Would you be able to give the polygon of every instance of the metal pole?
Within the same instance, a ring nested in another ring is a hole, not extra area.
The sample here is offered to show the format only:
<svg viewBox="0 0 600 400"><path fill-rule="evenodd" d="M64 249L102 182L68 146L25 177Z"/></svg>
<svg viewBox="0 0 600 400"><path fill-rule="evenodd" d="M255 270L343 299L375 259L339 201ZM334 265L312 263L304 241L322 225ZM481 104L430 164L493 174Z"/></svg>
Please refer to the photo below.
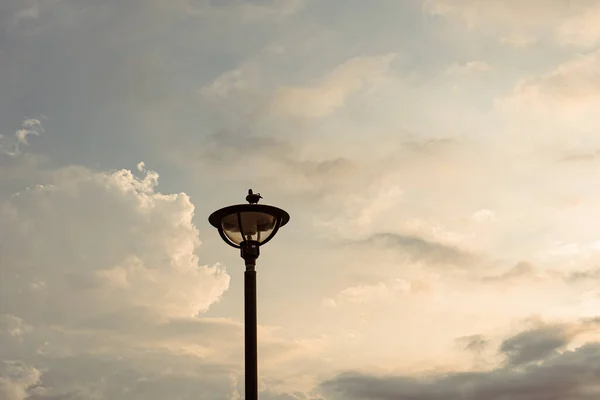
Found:
<svg viewBox="0 0 600 400"><path fill-rule="evenodd" d="M245 400L258 400L258 376L257 353L257 310L256 287L256 273L254 261L246 260L246 270L244 274L245 320Z"/></svg>

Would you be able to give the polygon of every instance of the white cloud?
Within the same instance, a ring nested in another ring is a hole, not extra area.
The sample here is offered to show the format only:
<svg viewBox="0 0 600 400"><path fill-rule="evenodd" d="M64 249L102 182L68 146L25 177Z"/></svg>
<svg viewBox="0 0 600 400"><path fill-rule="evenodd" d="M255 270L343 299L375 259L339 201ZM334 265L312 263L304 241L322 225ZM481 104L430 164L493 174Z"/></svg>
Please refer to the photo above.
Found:
<svg viewBox="0 0 600 400"><path fill-rule="evenodd" d="M549 71L524 78L517 82L513 90L509 95L495 99L495 108L505 119L509 128L508 137L512 147L521 151L535 149L539 157L539 149L549 150L555 153L555 158L580 159L593 159L593 154L600 146L600 136L595 134L599 120L597 111L600 104L600 76L597 72L600 66L600 52L596 51L591 53L580 55L560 64ZM572 187L585 181L569 179L563 185ZM536 162L531 157L529 162ZM539 173L546 173L545 169Z"/></svg>
<svg viewBox="0 0 600 400"><path fill-rule="evenodd" d="M229 386L235 364L225 367L232 357L223 350L215 360L213 355L221 337L237 338L240 329L237 324L195 317L220 298L229 285L229 276L220 266L201 266L195 252L200 243L197 230L192 221L195 208L186 194L162 194L156 190L158 173L145 170L144 176L137 177L127 170L98 172L79 167L70 167L53 171L49 184L32 187L0 202L0 245L3 253L0 273L0 360L27 360L28 365L12 364L0 370L0 399L24 399L34 391L49 397L75 393L83 398L133 398L147 391L146 387L156 385L156 396L164 396L161 390L198 385L217 394ZM198 362L200 356L211 356L213 361ZM146 384L136 383L136 377L148 379ZM171 369L171 378L160 371L165 368ZM239 346L232 346L232 354L238 354ZM148 393L143 398L154 398Z"/></svg>
<svg viewBox="0 0 600 400"><path fill-rule="evenodd" d="M0 155L2 153L13 156L20 154L20 145L28 145L28 136L38 136L45 131L44 130L39 119L30 118L23 121L20 128L16 131L13 137L7 137L0 134Z"/></svg>
<svg viewBox="0 0 600 400"><path fill-rule="evenodd" d="M471 220L478 223L491 222L498 220L495 214L492 210L486 209L480 209L471 215Z"/></svg>
<svg viewBox="0 0 600 400"><path fill-rule="evenodd" d="M195 252L200 243L197 230L192 221L194 207L186 194L166 195L155 191L158 175L150 170L141 179L126 170L108 173L91 171L80 168L69 168L56 172L54 184L35 187L14 196L0 205L0 235L3 245L3 272L1 309L28 320L47 319L61 309L62 317L72 322L86 320L91 312L111 312L132 307L146 308L165 316L192 316L207 309L228 288L229 276L218 267L201 266ZM41 290L32 290L32 285L37 285Z"/></svg>
<svg viewBox="0 0 600 400"><path fill-rule="evenodd" d="M520 33L522 34L516 33L512 33L514 34L509 34L501 39L501 42L510 46L517 48L525 48L530 46L536 43L537 39L531 35Z"/></svg>
<svg viewBox="0 0 600 400"><path fill-rule="evenodd" d="M24 320L20 318L10 314L0 314L0 334L5 334L9 335L13 337L20 337L26 333L31 331L32 327L24 322Z"/></svg>
<svg viewBox="0 0 600 400"><path fill-rule="evenodd" d="M18 362L14 362L0 361L0 399L5 400L25 400L28 396L27 389L40 382L40 371L36 369Z"/></svg>
<svg viewBox="0 0 600 400"><path fill-rule="evenodd" d="M27 360L27 365L15 364L0 371L0 399L22 399L34 393L51 398L70 395L88 398L130 399L134 398L157 399L178 395L180 399L236 397L243 358L243 325L230 319L198 317L228 289L229 276L220 266L201 266L195 252L200 243L198 230L192 222L194 206L186 194L164 194L157 191L158 174L142 166L143 175L139 177L127 170L95 171L80 167L69 167L54 171L48 184L35 186L0 202L0 244L2 251L0 290L0 360ZM321 339L282 338L265 327L267 334L261 334L262 373L273 380L288 378L317 360L326 343ZM265 387L300 390L310 388L314 380L274 385L267 378Z"/></svg>
<svg viewBox="0 0 600 400"><path fill-rule="evenodd" d="M376 85L390 76L391 64L395 57L394 53L376 56L353 58L340 65L319 81L309 86L294 86L282 87L275 93L271 102L271 107L275 110L296 116L317 118L327 116L344 105L349 96L363 89Z"/></svg>
<svg viewBox="0 0 600 400"><path fill-rule="evenodd" d="M338 297L342 301L352 304L360 304L369 303L375 301L384 300L390 296L390 289L382 282L372 285L360 285L346 288L340 292Z"/></svg>
<svg viewBox="0 0 600 400"><path fill-rule="evenodd" d="M395 300L402 295L419 293L431 289L428 282L421 280L414 280L414 281L398 278L384 282L383 281L373 284L361 284L344 288L333 298L325 298L321 304L327 308L335 308L349 305L353 306L362 305L379 305L384 302L389 302Z"/></svg>
<svg viewBox="0 0 600 400"><path fill-rule="evenodd" d="M498 0L479 1L475 0L460 1L454 0L424 0L425 8L431 13L464 22L470 30L486 31L500 37L502 42L519 47L527 46L541 40L549 38L557 43L587 47L593 46L600 38L600 8L596 2L585 0L566 1L556 0L526 0L515 2L509 2Z"/></svg>
<svg viewBox="0 0 600 400"><path fill-rule="evenodd" d="M592 47L600 40L600 5L596 2L590 2L590 9L585 12L567 19L565 20L559 25L558 30L559 41L565 44L569 44L578 45L584 47Z"/></svg>
<svg viewBox="0 0 600 400"><path fill-rule="evenodd" d="M579 56L558 66L552 71L543 75L523 80L517 87L514 94L515 99L530 107L547 107L553 105L557 107L579 108L590 104L590 101L598 101L600 97L600 78L597 73L600 62L600 52L596 52L585 55Z"/></svg>
<svg viewBox="0 0 600 400"><path fill-rule="evenodd" d="M251 63L247 63L229 71L227 71L218 76L215 80L201 89L201 94L212 101L224 100L236 95L243 91L256 90L257 83L259 79L257 66Z"/></svg>
<svg viewBox="0 0 600 400"><path fill-rule="evenodd" d="M463 63L457 63L450 66L446 69L446 73L452 75L456 74L461 75L477 73L489 71L493 68L485 61L477 60Z"/></svg>

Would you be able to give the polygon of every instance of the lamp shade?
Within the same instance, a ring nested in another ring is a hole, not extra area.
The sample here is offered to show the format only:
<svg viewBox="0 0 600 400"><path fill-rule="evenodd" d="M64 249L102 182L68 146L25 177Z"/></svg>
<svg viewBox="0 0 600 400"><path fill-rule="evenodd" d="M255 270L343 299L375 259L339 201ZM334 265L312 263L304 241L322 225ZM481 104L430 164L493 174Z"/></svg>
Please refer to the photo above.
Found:
<svg viewBox="0 0 600 400"><path fill-rule="evenodd" d="M289 214L283 210L273 206L254 204L244 204L226 207L215 212L209 217L209 221L214 227L218 229L221 236L228 244L239 249L242 243L247 242L254 242L260 245L267 243L276 233L278 229L289 221Z"/></svg>

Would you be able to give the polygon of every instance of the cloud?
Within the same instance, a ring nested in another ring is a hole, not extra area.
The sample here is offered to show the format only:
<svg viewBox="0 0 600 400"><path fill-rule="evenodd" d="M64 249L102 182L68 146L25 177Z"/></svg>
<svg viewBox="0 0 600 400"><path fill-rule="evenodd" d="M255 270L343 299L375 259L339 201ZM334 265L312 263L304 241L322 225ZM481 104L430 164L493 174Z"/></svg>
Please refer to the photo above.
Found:
<svg viewBox="0 0 600 400"><path fill-rule="evenodd" d="M248 1L238 0L228 0L216 3L209 0L206 0L200 3L200 7L195 8L190 5L190 11L195 14L200 14L207 17L226 17L230 18L234 17L239 21L249 22L270 21L278 22L296 13L302 9L307 1L303 0L252 0Z"/></svg>
<svg viewBox="0 0 600 400"><path fill-rule="evenodd" d="M41 11L44 7L44 4L49 2L42 2L35 0L28 0L24 1L14 0L6 0L0 6L0 27L4 28L7 31L14 31L22 26L39 18Z"/></svg>
<svg viewBox="0 0 600 400"><path fill-rule="evenodd" d="M243 177L249 181L258 182L265 188L276 187L277 191L310 196L326 196L325 188L331 191L335 188L349 186L347 178L359 172L359 166L353 160L343 157L326 157L320 158L303 156L302 145L296 140L284 137L254 134L251 129L247 131L229 130L220 130L203 139L200 150L182 147L180 154L184 154L185 158L196 162L197 164L213 168L218 165L215 172L225 177Z"/></svg>
<svg viewBox="0 0 600 400"><path fill-rule="evenodd" d="M20 149L20 145L28 145L28 137L33 136L38 136L45 131L39 119L30 118L23 121L20 128L16 131L13 137L7 137L0 134L0 155L3 154L14 156L19 155L21 151Z"/></svg>
<svg viewBox="0 0 600 400"><path fill-rule="evenodd" d="M589 9L582 13L566 19L558 26L558 33L559 41L563 44L580 46L590 48L597 44L600 39L600 6L596 3L591 3Z"/></svg>
<svg viewBox="0 0 600 400"><path fill-rule="evenodd" d="M8 335L16 338L20 338L26 333L31 331L32 327L24 322L24 320L11 314L0 314L0 334Z"/></svg>
<svg viewBox="0 0 600 400"><path fill-rule="evenodd" d="M433 373L426 376L395 375L379 376L355 372L346 372L324 382L320 386L323 394L329 399L356 399L387 400L402 398L420 400L499 400L508 398L522 400L562 400L567 398L575 400L590 400L597 397L600 393L597 386L597 380L600 373L600 344L593 342L587 343L575 349L559 352L555 351L563 348L566 342L559 329L549 327L522 333L506 340L503 345L504 351L515 351L509 359L508 365L485 371L461 372L452 372L444 374ZM537 362L525 365L523 363L537 360Z"/></svg>
<svg viewBox="0 0 600 400"><path fill-rule="evenodd" d="M562 161L576 161L593 160L595 151L600 147L600 141L595 133L598 119L597 110L600 105L600 80L597 71L600 66L600 51L594 51L582 54L578 54L546 71L520 79L509 94L495 99L494 108L509 121L510 130L509 137L512 143L520 142L520 148L530 148L539 157L542 151L553 151L555 159ZM576 167L575 163L571 163L570 168Z"/></svg>
<svg viewBox="0 0 600 400"><path fill-rule="evenodd" d="M257 85L259 78L258 68L256 64L247 63L232 70L224 72L216 78L209 84L200 89L200 93L206 98L213 102L229 100L234 96L238 96L243 92L253 90L258 90Z"/></svg>
<svg viewBox="0 0 600 400"><path fill-rule="evenodd" d="M324 400L326 399L317 394L308 394L299 392L287 393L281 393L268 391L266 392L261 392L259 397L263 400Z"/></svg>
<svg viewBox="0 0 600 400"><path fill-rule="evenodd" d="M232 69L224 72L202 87L199 92L214 116L219 116L221 124L247 127L257 125L269 130L280 131L281 123L294 124L286 130L293 132L310 123L332 116L344 108L352 98L360 94L371 92L393 77L392 70L392 63L396 57L394 53L355 57L345 60L327 72L318 72L316 76L303 77L301 83L293 85L285 84L289 79L276 60L272 60L272 55L266 55L261 52ZM272 73L265 73L272 68Z"/></svg>
<svg viewBox="0 0 600 400"><path fill-rule="evenodd" d="M480 209L471 215L470 219L475 222L478 223L493 222L497 221L497 218L494 212L494 211L487 209Z"/></svg>
<svg viewBox="0 0 600 400"><path fill-rule="evenodd" d="M492 276L488 276L483 278L483 282L511 282L520 281L524 279L539 278L547 277L549 274L543 274L530 263L523 261L521 261L513 267L506 271L498 275Z"/></svg>
<svg viewBox="0 0 600 400"><path fill-rule="evenodd" d="M365 305L369 306L374 305L378 306L386 302L390 303L397 300L398 296L407 295L413 295L427 292L431 289L432 283L422 279L409 280L398 278L388 281L382 281L372 284L361 284L344 288L333 298L325 298L322 303L324 307L333 308L340 306L348 306L355 307Z"/></svg>
<svg viewBox="0 0 600 400"><path fill-rule="evenodd" d="M4 400L25 400L28 396L28 389L40 383L40 378L41 374L39 370L18 362L14 362L0 361L0 398Z"/></svg>
<svg viewBox="0 0 600 400"><path fill-rule="evenodd" d="M442 264L462 266L472 263L477 257L456 247L440 243L427 240L417 236L389 233L379 233L357 242L359 244L387 248L395 251L413 261L435 264Z"/></svg>
<svg viewBox="0 0 600 400"><path fill-rule="evenodd" d="M425 7L430 13L464 23L469 30L483 31L501 38L501 42L521 47L549 38L556 43L563 45L574 45L582 47L592 47L600 38L600 8L597 3L584 0L566 1L527 0L516 2L507 2L500 0L492 0L481 2L474 0L461 1L453 0L424 0Z"/></svg>
<svg viewBox="0 0 600 400"><path fill-rule="evenodd" d="M359 285L345 288L337 295L335 299L324 299L324 305L328 307L336 307L340 304L360 305L362 304L383 301L390 298L392 291L383 281L372 285Z"/></svg>
<svg viewBox="0 0 600 400"><path fill-rule="evenodd" d="M521 48L526 48L536 43L537 39L531 35L520 33L513 33L506 36L501 39L501 43L503 43L518 49Z"/></svg>
<svg viewBox="0 0 600 400"><path fill-rule="evenodd" d="M464 350L471 351L477 353L482 352L489 344L489 340L485 336L478 334L472 335L456 338L456 343L460 345Z"/></svg>
<svg viewBox="0 0 600 400"><path fill-rule="evenodd" d="M548 358L552 355L558 354L559 350L563 349L568 345L571 338L565 326L557 325L550 325L526 331L520 333L503 341L500 347L500 351L507 355L507 362L511 365L516 366L538 361Z"/></svg>
<svg viewBox="0 0 600 400"><path fill-rule="evenodd" d="M38 136L42 132L44 132L41 122L37 119L30 118L23 121L21 129L17 130L16 135L17 139L19 143L28 144L27 137L31 135Z"/></svg>
<svg viewBox="0 0 600 400"><path fill-rule="evenodd" d="M178 398L184 400L200 399L209 400L220 398L225 399L233 390L235 382L229 369L200 361L195 357L148 349L144 352L125 351L121 357L111 356L104 354L90 354L70 355L59 357L47 357L44 361L46 370L43 374L39 385L29 390L27 400L68 399L106 399L125 400Z"/></svg>
<svg viewBox="0 0 600 400"><path fill-rule="evenodd" d="M519 105L531 107L556 105L555 108L562 107L572 108L586 105L591 102L596 103L600 97L600 80L597 75L597 70L600 63L600 51L579 56L558 66L552 71L537 77L525 79L518 84L512 98L519 101Z"/></svg>
<svg viewBox="0 0 600 400"><path fill-rule="evenodd" d="M589 151L585 152L575 153L568 154L560 158L560 162L571 162L575 163L582 162L592 162L598 160L600 157L600 151Z"/></svg>
<svg viewBox="0 0 600 400"><path fill-rule="evenodd" d="M457 63L450 66L446 69L446 73L450 75L462 75L485 72L489 71L493 68L489 64L484 61L477 60L479 61L471 61L463 63Z"/></svg>
<svg viewBox="0 0 600 400"><path fill-rule="evenodd" d="M177 396L182 399L204 399L225 398L240 390L238 381L242 373L243 347L243 325L235 320L201 315L229 288L229 276L221 266L203 266L195 253L200 243L198 230L192 221L195 208L186 193L166 194L157 191L159 175L139 162L138 175L128 170L94 171L81 167L68 167L50 171L47 182L7 197L0 202L0 247L2 251L0 290L0 360L16 360L24 374L18 375L13 367L0 371L3 386L32 400L56 398L162 399ZM308 378L288 380L314 366L327 343L325 339L284 338L260 326L261 371L266 378L283 379L281 384L261 383L263 390L300 391L315 384ZM39 382L30 379L26 371L39 371Z"/></svg>
<svg viewBox="0 0 600 400"><path fill-rule="evenodd" d="M329 115L344 105L350 96L363 89L368 89L389 77L392 62L395 57L394 53L370 57L357 57L349 60L340 65L319 81L310 86L283 87L276 91L271 102L271 109L291 115L308 118L319 118Z"/></svg>
<svg viewBox="0 0 600 400"><path fill-rule="evenodd" d="M232 354L223 351L215 357L214 352L225 348L222 340L239 340L241 332L239 324L216 319L203 319L196 316L208 309L228 289L229 277L222 267L201 265L195 253L200 243L198 231L192 221L194 206L186 194L164 194L157 191L158 173L145 169L141 178L127 170L111 171L94 171L81 167L68 167L52 171L48 184L35 186L0 201L0 247L2 251L0 290L0 360L28 360L22 368L13 366L0 372L3 394L10 390L10 399L63 397L68 395L85 397L102 396L109 398L168 397L163 390L175 390L179 384L184 399L202 388L209 390L209 379L230 387L235 364L226 364L237 355L239 347L232 347ZM207 371L196 373L193 367L200 356L213 358L201 364ZM149 352L162 352L163 356L154 360ZM175 369L170 375L160 371L163 367ZM27 391L40 378L44 384ZM178 368L176 363L184 357L189 359Z"/></svg>
<svg viewBox="0 0 600 400"><path fill-rule="evenodd" d="M228 287L229 276L217 267L199 266L195 250L200 244L197 230L192 221L194 208L186 194L166 195L155 192L158 175L149 170L143 178L137 178L127 169L110 173L96 173L78 167L57 171L55 183L32 188L17 194L0 205L1 239L4 250L4 272L8 277L19 276L2 281L2 309L27 320L64 319L79 321L89 316L89 309L99 312L110 312L129 307L149 308L165 316L193 316L207 309ZM74 296L79 299L77 303L70 301Z"/></svg>

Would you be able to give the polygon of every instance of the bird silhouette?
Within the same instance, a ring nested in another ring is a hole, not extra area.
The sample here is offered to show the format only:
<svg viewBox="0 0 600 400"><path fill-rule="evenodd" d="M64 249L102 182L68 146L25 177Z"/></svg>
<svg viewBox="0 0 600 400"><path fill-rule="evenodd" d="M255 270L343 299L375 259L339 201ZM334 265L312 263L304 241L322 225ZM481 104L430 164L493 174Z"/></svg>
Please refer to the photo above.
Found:
<svg viewBox="0 0 600 400"><path fill-rule="evenodd" d="M262 197L259 192L255 194L252 189L250 189L248 190L248 194L246 197L246 202L247 200L249 204L257 204Z"/></svg>

